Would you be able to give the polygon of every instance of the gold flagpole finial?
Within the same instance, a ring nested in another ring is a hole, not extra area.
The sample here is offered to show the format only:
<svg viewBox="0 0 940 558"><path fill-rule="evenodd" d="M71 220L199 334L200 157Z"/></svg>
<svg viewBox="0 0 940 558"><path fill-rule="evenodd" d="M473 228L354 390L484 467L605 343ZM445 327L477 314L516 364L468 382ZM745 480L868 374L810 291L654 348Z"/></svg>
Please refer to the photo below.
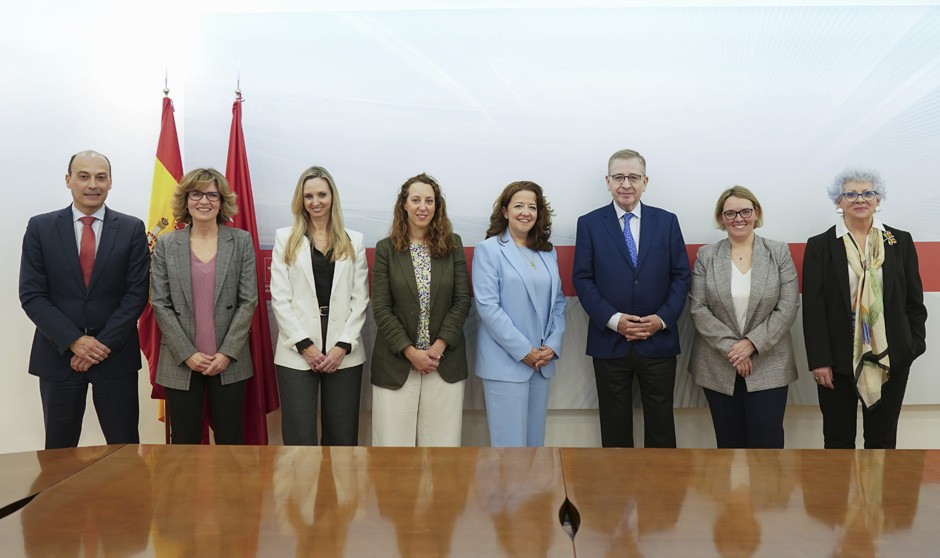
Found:
<svg viewBox="0 0 940 558"><path fill-rule="evenodd" d="M242 93L240 87L240 71L236 79L236 88L235 92L237 101L241 101L242 99Z"/></svg>

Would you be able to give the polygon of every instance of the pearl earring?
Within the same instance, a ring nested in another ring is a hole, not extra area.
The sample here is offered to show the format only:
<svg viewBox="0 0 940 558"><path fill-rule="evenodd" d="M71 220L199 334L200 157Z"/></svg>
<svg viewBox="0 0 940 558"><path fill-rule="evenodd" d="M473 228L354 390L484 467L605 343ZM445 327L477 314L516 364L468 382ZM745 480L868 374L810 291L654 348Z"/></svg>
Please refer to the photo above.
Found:
<svg viewBox="0 0 940 558"><path fill-rule="evenodd" d="M874 210L876 213L880 212L882 208L881 207L879 204L878 206L876 206Z"/></svg>
<svg viewBox="0 0 940 558"><path fill-rule="evenodd" d="M844 210L840 207L837 207L836 210L836 214L841 216L842 215L844 214Z"/></svg>

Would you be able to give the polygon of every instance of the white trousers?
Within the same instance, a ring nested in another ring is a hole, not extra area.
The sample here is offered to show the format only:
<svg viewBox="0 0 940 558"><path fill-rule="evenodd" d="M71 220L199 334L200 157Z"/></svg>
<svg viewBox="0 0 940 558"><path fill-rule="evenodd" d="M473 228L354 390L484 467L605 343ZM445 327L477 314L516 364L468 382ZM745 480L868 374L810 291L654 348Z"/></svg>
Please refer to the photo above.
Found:
<svg viewBox="0 0 940 558"><path fill-rule="evenodd" d="M450 384L443 380L438 373L422 374L412 369L404 385L398 390L394 390L373 386L372 421L372 446L414 447L418 446L459 447L461 442L462 415L465 381Z"/></svg>

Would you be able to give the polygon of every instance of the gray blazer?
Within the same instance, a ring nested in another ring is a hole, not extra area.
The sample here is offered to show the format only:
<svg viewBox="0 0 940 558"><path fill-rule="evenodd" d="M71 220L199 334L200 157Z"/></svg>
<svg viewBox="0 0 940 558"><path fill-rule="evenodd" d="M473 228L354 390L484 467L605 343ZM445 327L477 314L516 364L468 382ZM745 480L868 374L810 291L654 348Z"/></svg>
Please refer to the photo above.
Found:
<svg viewBox="0 0 940 558"><path fill-rule="evenodd" d="M727 239L701 247L698 251L692 274L689 309L696 330L688 368L698 385L732 396L737 373L726 357L734 343L746 337L754 344L757 350L751 357L754 368L753 373L745 379L749 392L786 386L798 378L790 333L799 305L797 274L787 244L768 240L755 235L753 247L750 294L744 331L739 331L731 294L731 264L730 244Z"/></svg>
<svg viewBox="0 0 940 558"><path fill-rule="evenodd" d="M190 257L189 227L159 236L153 251L150 295L154 316L162 334L156 380L159 385L173 389L188 390L192 371L184 362L197 351L193 342L195 335L195 319L193 312ZM228 384L251 378L253 370L246 341L258 298L254 248L250 235L245 231L226 226L220 226L216 262L215 289L215 323L218 351L230 357L232 362L221 374L221 383Z"/></svg>

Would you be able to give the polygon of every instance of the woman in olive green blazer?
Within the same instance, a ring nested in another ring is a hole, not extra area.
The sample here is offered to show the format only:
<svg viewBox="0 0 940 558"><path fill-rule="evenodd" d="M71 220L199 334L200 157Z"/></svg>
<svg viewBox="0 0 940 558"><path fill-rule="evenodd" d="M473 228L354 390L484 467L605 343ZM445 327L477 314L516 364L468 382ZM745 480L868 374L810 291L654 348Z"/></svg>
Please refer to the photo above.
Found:
<svg viewBox="0 0 940 558"><path fill-rule="evenodd" d="M378 332L372 354L371 379L373 386L373 446L460 446L464 383L468 375L463 327L470 309L470 290L465 256L460 238L453 233L439 185L431 176L421 174L406 181L399 191L390 236L377 243L372 273L372 305Z"/></svg>

